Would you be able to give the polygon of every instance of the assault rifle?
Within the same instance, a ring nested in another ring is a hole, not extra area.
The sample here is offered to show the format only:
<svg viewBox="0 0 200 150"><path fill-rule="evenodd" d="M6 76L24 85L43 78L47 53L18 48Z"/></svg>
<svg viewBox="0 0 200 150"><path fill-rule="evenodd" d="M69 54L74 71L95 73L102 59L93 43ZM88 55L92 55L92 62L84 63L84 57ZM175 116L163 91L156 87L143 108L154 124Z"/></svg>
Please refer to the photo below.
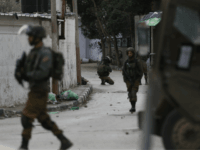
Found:
<svg viewBox="0 0 200 150"><path fill-rule="evenodd" d="M19 58L16 62L15 77L19 84L21 84L23 87L23 76L24 72L23 71L26 59L26 54L24 51L20 59Z"/></svg>

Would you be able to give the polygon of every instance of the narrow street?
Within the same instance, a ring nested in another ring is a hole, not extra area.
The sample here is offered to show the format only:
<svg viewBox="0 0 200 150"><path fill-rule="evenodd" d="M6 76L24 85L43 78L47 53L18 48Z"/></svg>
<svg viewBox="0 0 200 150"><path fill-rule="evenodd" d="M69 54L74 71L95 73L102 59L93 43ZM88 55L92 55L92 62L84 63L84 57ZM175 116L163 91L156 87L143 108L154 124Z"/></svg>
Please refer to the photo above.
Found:
<svg viewBox="0 0 200 150"><path fill-rule="evenodd" d="M120 71L113 71L110 76L115 82L115 85L100 85L100 80L97 75L96 70L96 64L82 64L82 76L90 81L93 86L93 92L90 96L89 100L85 107L81 107L79 110L73 111L64 111L57 114L51 115L52 118L64 132L67 137L75 144L70 150L84 150L88 149L95 150L109 150L113 149L126 150L139 150L141 146L141 132L138 127L137 116L138 111L145 109L144 102L147 92L148 85L141 85L139 88L138 97L138 102L136 106L137 111L136 113L129 114L130 104L127 98L126 86L125 85ZM0 120L0 134L1 132L0 141L0 145L8 146L12 148L17 149L21 142L21 133L22 129L19 116L18 118L12 118L8 119ZM36 120L34 123L35 127L33 130L32 139L31 139L29 148L32 150L39 150L50 149L54 150L59 148L60 144L56 137L52 135L52 133L42 128L40 124ZM152 150L164 150L161 138L154 136ZM141 82L144 84L144 78Z"/></svg>

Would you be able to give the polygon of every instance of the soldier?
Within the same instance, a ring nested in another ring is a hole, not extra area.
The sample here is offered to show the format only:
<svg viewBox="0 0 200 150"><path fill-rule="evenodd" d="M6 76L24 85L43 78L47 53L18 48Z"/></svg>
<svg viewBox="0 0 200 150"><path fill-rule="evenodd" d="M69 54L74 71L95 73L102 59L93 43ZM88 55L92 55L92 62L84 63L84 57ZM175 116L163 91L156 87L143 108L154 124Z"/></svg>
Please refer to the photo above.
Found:
<svg viewBox="0 0 200 150"><path fill-rule="evenodd" d="M109 76L110 72L112 72L112 70L110 66L109 65L111 62L111 58L108 56L106 56L98 67L97 70L97 74L98 72L99 78L100 78L102 82L101 81L101 85L105 85L105 82L109 83L111 85L115 84L114 83L114 82Z"/></svg>
<svg viewBox="0 0 200 150"><path fill-rule="evenodd" d="M145 82L146 86L148 83L147 78L148 80L147 71L147 66L146 62L150 56L150 53L147 54L149 55L140 56L138 53L140 52L137 52L137 54L136 59L137 57L140 61L142 67L143 73L145 77L145 80L146 84ZM141 79L140 81L140 86L141 84Z"/></svg>
<svg viewBox="0 0 200 150"><path fill-rule="evenodd" d="M135 107L137 100L137 95L136 95L138 91L139 86L141 77L142 77L142 70L140 62L135 57L135 53L134 49L130 47L130 48L127 49L127 52L128 58L125 62L123 67L123 71L122 72L124 81L126 84L128 93L128 97L132 106L132 108L130 110L131 114L132 113L136 111Z"/></svg>
<svg viewBox="0 0 200 150"><path fill-rule="evenodd" d="M61 141L61 145L60 149L64 150L72 146L72 143L63 135L63 131L59 129L55 122L52 121L47 113L48 89L48 81L50 77L51 73L51 69L53 68L53 51L49 48L45 47L43 44L42 39L46 37L45 29L40 26L27 26L23 26L20 30L24 30L29 37L28 40L30 45L34 47L30 52L26 59L24 64L22 68L16 68L15 75L16 79L21 83L23 79L29 83L30 92L28 94L28 100L22 114L21 118L21 122L23 127L22 138L22 142L20 148L20 150L28 149L28 144L31 137L31 133L33 126L33 122L36 117L38 120L45 129L52 131L55 136Z"/></svg>

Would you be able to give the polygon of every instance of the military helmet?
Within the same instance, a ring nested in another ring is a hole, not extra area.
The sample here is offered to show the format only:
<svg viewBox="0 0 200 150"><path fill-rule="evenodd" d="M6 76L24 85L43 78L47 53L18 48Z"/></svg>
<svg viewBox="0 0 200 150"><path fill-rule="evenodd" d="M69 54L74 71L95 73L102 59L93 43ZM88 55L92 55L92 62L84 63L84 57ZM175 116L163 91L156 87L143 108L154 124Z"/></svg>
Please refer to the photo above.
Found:
<svg viewBox="0 0 200 150"><path fill-rule="evenodd" d="M28 25L24 25L19 29L18 34L23 34L24 33L29 36L32 36L36 38L41 38L42 39L46 37L46 33L45 29L41 26L36 26Z"/></svg>
<svg viewBox="0 0 200 150"><path fill-rule="evenodd" d="M134 54L132 55L135 55L135 51L134 48L130 47L126 50L126 51L127 56L129 51L130 51Z"/></svg>
<svg viewBox="0 0 200 150"><path fill-rule="evenodd" d="M26 31L26 34L29 36L31 36L43 39L44 38L46 37L46 33L45 29L41 26L29 26Z"/></svg>
<svg viewBox="0 0 200 150"><path fill-rule="evenodd" d="M107 55L104 59L104 62L107 63L111 63L112 61L112 59L108 56Z"/></svg>

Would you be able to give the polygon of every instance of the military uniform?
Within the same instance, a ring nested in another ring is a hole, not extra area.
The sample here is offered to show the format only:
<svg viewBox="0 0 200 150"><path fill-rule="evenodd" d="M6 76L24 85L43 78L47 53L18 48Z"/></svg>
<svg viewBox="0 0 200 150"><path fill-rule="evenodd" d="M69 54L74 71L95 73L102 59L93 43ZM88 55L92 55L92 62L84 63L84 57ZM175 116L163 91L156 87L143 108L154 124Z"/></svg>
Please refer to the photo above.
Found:
<svg viewBox="0 0 200 150"><path fill-rule="evenodd" d="M48 86L49 79L51 75L53 62L53 55L51 49L43 46L42 46L38 48L33 48L28 55L25 62L22 73L23 79L29 83L30 92L28 94L28 99L26 103L25 107L22 112L21 122L23 127L22 136L22 144L20 148L23 149L28 149L28 143L31 137L31 133L33 126L33 122L37 117L37 119L45 129L50 130L54 133L61 142L61 149L65 149L71 146L73 144L67 139L66 139L62 133L62 130L59 129L55 122L52 121L47 113L47 104L49 87ZM44 31L44 29L40 27L36 27L39 31L41 30ZM35 34L37 30L33 30Z"/></svg>
<svg viewBox="0 0 200 150"><path fill-rule="evenodd" d="M135 58L133 57L127 59L124 64L122 73L124 81L126 84L128 93L128 97L130 102L132 106L132 107L130 111L133 112L135 111L135 105L137 101L137 94L139 87L140 81L142 74L142 68L139 60ZM134 50L132 49L128 49L127 52L128 54L128 51L131 51L133 54L134 55Z"/></svg>
<svg viewBox="0 0 200 150"><path fill-rule="evenodd" d="M109 59L104 59L106 60L103 60L102 64L99 65L97 69L97 75L98 73L100 80L101 78L102 83L100 84L105 85L105 82L109 83L111 86L112 84L113 86L114 82L109 76L110 72L112 72L112 70L110 66L109 65L110 61L107 60Z"/></svg>
<svg viewBox="0 0 200 150"><path fill-rule="evenodd" d="M139 56L137 52L137 57L140 61L142 68L143 73L145 77L146 84L148 84L147 78L148 80L147 72L148 74L147 70L147 66L146 62L148 59L150 55L149 54L145 56ZM141 81L140 79L140 83L141 85ZM141 76L141 78L142 78L142 77Z"/></svg>

